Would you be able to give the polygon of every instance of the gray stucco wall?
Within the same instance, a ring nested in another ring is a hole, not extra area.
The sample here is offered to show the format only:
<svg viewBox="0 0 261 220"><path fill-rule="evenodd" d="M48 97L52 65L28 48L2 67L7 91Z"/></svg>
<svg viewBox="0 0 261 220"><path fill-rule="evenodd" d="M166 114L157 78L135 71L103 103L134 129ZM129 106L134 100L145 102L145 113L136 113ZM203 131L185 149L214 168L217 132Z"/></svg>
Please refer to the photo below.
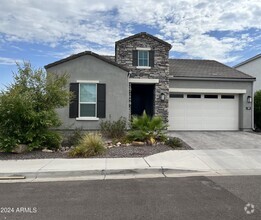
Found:
<svg viewBox="0 0 261 220"><path fill-rule="evenodd" d="M204 81L200 80L172 80L174 79L170 80L170 88L185 88L212 89L238 89L242 90L242 89L246 90L246 94L239 95L239 129L242 130L247 130L252 129L252 114L253 103L247 103L247 96L252 96L252 92L253 82L248 82L250 81L245 82L233 81L218 81L208 80ZM251 107L251 110L247 110L246 107Z"/></svg>
<svg viewBox="0 0 261 220"><path fill-rule="evenodd" d="M258 90L261 90L261 57L260 57L255 60L249 62L243 65L236 68L238 70L248 74L254 77L256 77L256 82L254 82L254 92Z"/></svg>
<svg viewBox="0 0 261 220"><path fill-rule="evenodd" d="M129 97L128 76L127 72L117 67L107 63L97 58L90 55L85 55L47 69L47 72L52 72L57 74L66 72L66 73L70 74L69 82L75 82L78 80L99 80L99 83L106 83L106 119L102 119L95 121L79 121L75 119L69 117L69 104L66 108L57 109L59 116L62 120L63 124L59 129L69 129L82 128L88 130L94 130L98 129L100 124L101 120L117 120L121 116L125 117L128 121L129 114L128 110L129 104ZM68 87L69 90L69 84Z"/></svg>

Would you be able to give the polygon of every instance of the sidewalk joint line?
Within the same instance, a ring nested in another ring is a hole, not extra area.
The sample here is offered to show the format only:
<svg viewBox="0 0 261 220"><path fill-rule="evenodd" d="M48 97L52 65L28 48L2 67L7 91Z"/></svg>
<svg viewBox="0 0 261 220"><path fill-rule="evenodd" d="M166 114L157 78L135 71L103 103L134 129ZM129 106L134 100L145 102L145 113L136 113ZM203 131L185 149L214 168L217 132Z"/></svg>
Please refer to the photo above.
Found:
<svg viewBox="0 0 261 220"><path fill-rule="evenodd" d="M211 171L216 171L212 168L205 162L199 157L201 156L196 155L193 151L192 154L195 155L193 156L197 158L208 167Z"/></svg>
<svg viewBox="0 0 261 220"><path fill-rule="evenodd" d="M55 158L52 158L51 160L37 170L36 173L34 180L33 178L31 182L35 181L38 177L39 173L40 169L41 170L55 160Z"/></svg>
<svg viewBox="0 0 261 220"><path fill-rule="evenodd" d="M103 176L104 174L103 180L105 180L107 175L107 160L108 158L106 156L105 161L105 167L103 171L104 171L104 173Z"/></svg>
<svg viewBox="0 0 261 220"><path fill-rule="evenodd" d="M143 159L148 166L151 167L150 165L144 157L143 158Z"/></svg>
<svg viewBox="0 0 261 220"><path fill-rule="evenodd" d="M161 170L162 174L166 179L167 177L167 175L166 177L164 169L161 165Z"/></svg>

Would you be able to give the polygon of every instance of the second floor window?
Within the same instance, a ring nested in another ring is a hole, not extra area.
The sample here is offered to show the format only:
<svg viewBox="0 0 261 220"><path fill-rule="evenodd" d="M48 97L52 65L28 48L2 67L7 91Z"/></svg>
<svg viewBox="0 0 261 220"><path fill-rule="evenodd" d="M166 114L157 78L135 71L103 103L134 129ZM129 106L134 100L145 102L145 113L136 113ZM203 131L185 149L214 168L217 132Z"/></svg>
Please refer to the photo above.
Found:
<svg viewBox="0 0 261 220"><path fill-rule="evenodd" d="M147 49L149 50L143 49L139 50L139 49L137 50L133 50L132 53L132 66L139 68L149 68L154 67L154 50Z"/></svg>
<svg viewBox="0 0 261 220"><path fill-rule="evenodd" d="M138 66L149 66L149 51L138 51Z"/></svg>

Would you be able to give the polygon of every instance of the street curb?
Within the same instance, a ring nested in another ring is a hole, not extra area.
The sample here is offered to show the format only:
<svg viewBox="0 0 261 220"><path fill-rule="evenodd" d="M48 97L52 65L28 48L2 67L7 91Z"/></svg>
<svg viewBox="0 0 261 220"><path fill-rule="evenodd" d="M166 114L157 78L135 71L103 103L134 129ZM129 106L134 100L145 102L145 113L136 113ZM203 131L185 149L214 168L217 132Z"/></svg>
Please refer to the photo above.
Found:
<svg viewBox="0 0 261 220"><path fill-rule="evenodd" d="M7 182L33 182L43 180L41 181L50 180L55 181L55 179L59 180L66 179L85 179L83 178L90 179L119 179L124 178L122 179L128 178L151 177L149 178L156 177L166 177L165 173L170 171L172 175L175 174L179 175L181 174L196 173L199 171L183 170L176 169L152 168L147 169L126 169L104 170L97 170L75 171L56 171L34 172L29 172L9 173L0 173L3 178L3 182L1 179L0 183ZM21 180L15 179L16 176L25 176L25 179ZM10 181L4 181L8 179Z"/></svg>
<svg viewBox="0 0 261 220"><path fill-rule="evenodd" d="M1 183L10 183L45 182L71 181L101 180L119 179L133 179L156 178L180 178L185 177L206 176L242 176L257 175L261 175L261 169L257 172L247 172L228 170L211 171L207 170L203 170L199 171L195 170L169 169L162 168L133 169L126 169L104 170L66 171L56 171L34 172L30 172L8 173L0 173L0 176L4 178L0 182ZM26 176L24 179L16 178L16 177Z"/></svg>

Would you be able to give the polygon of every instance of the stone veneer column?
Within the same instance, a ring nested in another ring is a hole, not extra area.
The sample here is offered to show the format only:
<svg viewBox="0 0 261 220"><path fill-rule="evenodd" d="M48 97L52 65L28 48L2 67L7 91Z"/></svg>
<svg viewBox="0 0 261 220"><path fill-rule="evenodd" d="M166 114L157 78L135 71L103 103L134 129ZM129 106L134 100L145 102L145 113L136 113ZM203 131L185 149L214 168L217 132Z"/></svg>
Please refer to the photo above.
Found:
<svg viewBox="0 0 261 220"><path fill-rule="evenodd" d="M155 85L155 92L154 109L155 115L159 115L162 116L165 122L168 122L168 112L169 90L169 54L170 46L151 37L145 34L140 34L136 37L116 42L116 62L120 64L125 66L131 70L130 78L159 79L159 83ZM138 47L143 48L151 48L151 50L154 50L154 66L149 69L139 69L132 65L132 51ZM164 93L165 97L165 101L161 101L161 93ZM130 102L130 110L131 108L131 100Z"/></svg>

